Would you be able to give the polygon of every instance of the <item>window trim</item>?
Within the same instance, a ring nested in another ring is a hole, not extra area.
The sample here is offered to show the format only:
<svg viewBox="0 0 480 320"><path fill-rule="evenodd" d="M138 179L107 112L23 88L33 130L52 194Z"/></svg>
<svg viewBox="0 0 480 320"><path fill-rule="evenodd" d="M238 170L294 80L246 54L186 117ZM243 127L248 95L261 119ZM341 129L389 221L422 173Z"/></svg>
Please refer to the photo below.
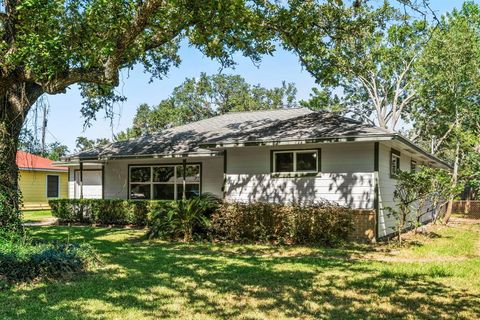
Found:
<svg viewBox="0 0 480 320"><path fill-rule="evenodd" d="M416 160L412 159L411 158L410 167L410 172L412 173L416 172L416 170L418 166L418 162Z"/></svg>
<svg viewBox="0 0 480 320"><path fill-rule="evenodd" d="M393 172L392 169L393 156L397 157L398 161L398 171L402 170L401 169L401 155L400 151L397 150L392 148L390 154L390 162L389 160L390 166L390 178L396 179L397 177L397 172Z"/></svg>
<svg viewBox="0 0 480 320"><path fill-rule="evenodd" d="M178 198L177 191L177 185L182 183L181 179L179 184L176 178L176 169L174 169L174 182L153 182L153 167L172 167L183 166L184 164L183 162L176 162L174 163L161 163L163 164L155 163L149 163L141 164L143 163L135 164L128 164L127 185L127 199L132 200L140 200L155 201L152 199L153 195L153 186L157 184L170 184L174 185L174 201L182 199ZM131 182L131 168L135 167L150 167L150 182ZM131 199L131 184L141 184L150 185L150 199ZM187 166L191 165L191 166L195 165L199 166L200 171L199 174L199 182L191 183L186 184L199 184L199 194L202 195L203 175L203 170L201 162L187 162L185 165Z"/></svg>
<svg viewBox="0 0 480 320"><path fill-rule="evenodd" d="M314 173L316 174L321 172L321 149L293 149L275 150L271 150L270 157L270 172L274 174L301 174L310 175ZM297 171L297 153L309 153L313 151L316 155L316 169L307 171L303 170L301 171ZM293 153L293 171L289 172L282 172L276 171L276 166L275 155L280 153Z"/></svg>
<svg viewBox="0 0 480 320"><path fill-rule="evenodd" d="M56 199L60 198L60 193L61 195L60 188L60 175L58 174L47 174L46 177L46 198L49 199ZM50 198L48 194L49 192L48 183L48 179L50 176L54 176L58 177L57 184L57 196L51 197Z"/></svg>

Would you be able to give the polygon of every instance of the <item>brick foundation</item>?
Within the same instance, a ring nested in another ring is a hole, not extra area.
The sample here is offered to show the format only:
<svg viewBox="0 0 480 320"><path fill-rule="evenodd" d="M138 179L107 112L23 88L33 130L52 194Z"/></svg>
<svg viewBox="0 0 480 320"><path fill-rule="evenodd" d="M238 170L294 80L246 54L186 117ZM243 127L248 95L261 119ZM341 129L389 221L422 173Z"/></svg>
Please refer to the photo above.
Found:
<svg viewBox="0 0 480 320"><path fill-rule="evenodd" d="M375 210L355 210L353 217L353 231L351 231L350 240L365 242L375 242L376 236L376 214Z"/></svg>

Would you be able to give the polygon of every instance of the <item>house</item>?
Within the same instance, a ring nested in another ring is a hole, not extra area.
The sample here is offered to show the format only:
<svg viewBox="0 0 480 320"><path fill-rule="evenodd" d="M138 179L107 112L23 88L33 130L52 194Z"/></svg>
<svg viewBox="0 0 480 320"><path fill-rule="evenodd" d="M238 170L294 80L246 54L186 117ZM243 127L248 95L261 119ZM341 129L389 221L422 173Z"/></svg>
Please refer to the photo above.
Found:
<svg viewBox="0 0 480 320"><path fill-rule="evenodd" d="M359 232L371 238L381 238L393 233L394 219L387 214L385 207L392 207L395 184L395 171L400 170L410 170L421 163L436 167L449 168L448 164L430 154L397 133L327 112L316 112L303 108L293 109L231 113L164 130L160 132L121 142L116 142L99 149L90 150L66 157L61 164L69 167L69 198L83 197L113 199L179 199L183 196L189 197L205 192L212 193L228 201L252 202L261 201L280 203L296 202L309 204L327 200L356 209L363 215L357 222Z"/></svg>
<svg viewBox="0 0 480 320"><path fill-rule="evenodd" d="M16 163L19 169L19 188L21 192L23 201L22 208L26 210L49 209L48 200L54 198L64 198L68 196L68 167L53 166L53 161L45 158L22 151L18 151L16 157Z"/></svg>

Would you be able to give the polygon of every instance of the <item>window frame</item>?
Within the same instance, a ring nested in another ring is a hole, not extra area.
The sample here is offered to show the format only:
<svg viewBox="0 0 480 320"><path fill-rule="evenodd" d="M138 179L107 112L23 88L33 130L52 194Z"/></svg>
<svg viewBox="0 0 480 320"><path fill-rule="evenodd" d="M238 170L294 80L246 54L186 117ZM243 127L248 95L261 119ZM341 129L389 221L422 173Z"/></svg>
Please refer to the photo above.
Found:
<svg viewBox="0 0 480 320"><path fill-rule="evenodd" d="M319 173L321 170L321 149L292 149L288 150L271 150L271 173L278 174L308 174ZM315 170L305 170L297 171L297 153L316 153L316 166ZM276 171L276 154L281 154L293 153L293 171L286 172L282 171Z"/></svg>
<svg viewBox="0 0 480 320"><path fill-rule="evenodd" d="M61 195L60 188L60 175L58 174L47 174L46 177L46 198L49 199L56 199L60 198L60 193ZM49 177L57 177L57 196L49 196Z"/></svg>
<svg viewBox="0 0 480 320"><path fill-rule="evenodd" d="M394 178L394 179L398 177L398 173L401 169L401 152L397 150L392 148L390 154L390 178ZM397 158L397 169L394 173L393 169L393 159L394 157Z"/></svg>
<svg viewBox="0 0 480 320"><path fill-rule="evenodd" d="M418 163L416 160L412 159L411 158L410 167L410 171L411 173L415 173L417 171Z"/></svg>
<svg viewBox="0 0 480 320"><path fill-rule="evenodd" d="M199 188L199 194L202 195L202 163L198 162L177 163L155 164L128 164L128 175L127 180L128 188L127 195L129 200L146 200L150 201L161 200L170 200L174 201L181 200L182 196L179 196L177 191L178 185L183 185L183 177L177 178L177 167L190 166L199 166L199 182L189 182L188 183L186 179L186 184L198 184ZM153 182L153 169L159 167L173 167L174 174L173 178L173 182ZM154 185L174 185L174 199L152 199L154 195ZM131 172L132 168L141 168L146 167L150 168L150 180L146 182L131 182ZM150 185L150 199L131 199L131 193L132 185Z"/></svg>

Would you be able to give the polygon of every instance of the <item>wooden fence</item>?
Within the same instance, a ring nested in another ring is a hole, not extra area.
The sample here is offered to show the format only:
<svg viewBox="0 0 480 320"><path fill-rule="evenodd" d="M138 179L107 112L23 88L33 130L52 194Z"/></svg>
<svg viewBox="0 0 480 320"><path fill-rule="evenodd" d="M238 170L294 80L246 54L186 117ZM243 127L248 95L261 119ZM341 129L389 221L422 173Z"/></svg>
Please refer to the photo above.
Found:
<svg viewBox="0 0 480 320"><path fill-rule="evenodd" d="M459 201L454 201L452 209L452 213L463 214L480 218L480 201L476 200L457 200Z"/></svg>

